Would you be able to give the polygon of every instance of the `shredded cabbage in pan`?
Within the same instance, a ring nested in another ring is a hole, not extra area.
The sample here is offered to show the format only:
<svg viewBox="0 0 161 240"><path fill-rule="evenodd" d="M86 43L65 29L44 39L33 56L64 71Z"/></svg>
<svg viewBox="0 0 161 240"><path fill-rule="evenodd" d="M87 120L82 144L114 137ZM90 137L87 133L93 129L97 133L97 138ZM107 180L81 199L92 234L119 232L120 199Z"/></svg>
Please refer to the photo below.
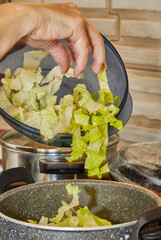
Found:
<svg viewBox="0 0 161 240"><path fill-rule="evenodd" d="M5 70L5 77L1 80L3 84L2 90L0 92L0 107L17 120L32 127L39 129L42 136L46 142L54 138L59 133L67 133L72 134L72 149L71 156L66 159L70 162L77 160L85 156L85 168L88 172L88 176L92 176L97 175L100 179L103 174L109 171L108 164L106 162L106 149L108 145L108 125L114 126L120 131L123 127L122 122L115 117L119 110L119 101L118 97L114 97L109 87L105 69L103 69L98 75L98 79L100 87L98 100L96 98L96 94L92 94L89 92L84 84L77 84L73 91L73 95L66 95L62 98L60 100L59 104L56 104L57 95L55 95L60 88L64 75L68 78L74 78L73 70L71 67L65 75L61 74L60 66L55 67L44 77L41 72L40 63L43 58L47 56L47 53L43 51L32 51L24 54L24 59L23 68L17 68L13 74L9 68ZM115 99L117 103L115 107L114 103Z"/></svg>
<svg viewBox="0 0 161 240"><path fill-rule="evenodd" d="M105 219L100 218L96 216L91 213L87 206L81 207L79 205L79 193L80 191L78 186L76 185L67 184L66 189L67 189L67 193L72 196L72 200L69 204L64 201L62 201L62 205L58 210L58 212L56 216L52 218L50 218L42 216L42 217L39 222L29 219L28 220L29 223L44 225L46 225L58 227L89 227L106 226L111 225L111 222L110 222Z"/></svg>

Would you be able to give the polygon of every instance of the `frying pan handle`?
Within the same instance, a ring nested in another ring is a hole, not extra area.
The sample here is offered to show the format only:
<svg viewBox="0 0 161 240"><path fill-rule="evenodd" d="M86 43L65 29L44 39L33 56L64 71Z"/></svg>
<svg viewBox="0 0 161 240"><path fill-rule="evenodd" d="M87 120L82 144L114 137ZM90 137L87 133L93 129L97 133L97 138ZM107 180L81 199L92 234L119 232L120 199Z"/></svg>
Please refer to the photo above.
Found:
<svg viewBox="0 0 161 240"><path fill-rule="evenodd" d="M161 239L161 206L160 206L149 211L142 215L140 219L139 219L134 227L131 235L129 239L130 240L157 240Z"/></svg>
<svg viewBox="0 0 161 240"><path fill-rule="evenodd" d="M0 194L1 194L8 190L9 185L14 183L23 182L27 184L30 184L35 182L30 173L26 168L20 167L16 167L18 168L13 168L3 171L0 175Z"/></svg>
<svg viewBox="0 0 161 240"><path fill-rule="evenodd" d="M58 161L60 162L52 162L45 160L40 160L39 163L40 169L40 173L57 174L79 174L84 173L84 162L78 162L72 163L64 162Z"/></svg>

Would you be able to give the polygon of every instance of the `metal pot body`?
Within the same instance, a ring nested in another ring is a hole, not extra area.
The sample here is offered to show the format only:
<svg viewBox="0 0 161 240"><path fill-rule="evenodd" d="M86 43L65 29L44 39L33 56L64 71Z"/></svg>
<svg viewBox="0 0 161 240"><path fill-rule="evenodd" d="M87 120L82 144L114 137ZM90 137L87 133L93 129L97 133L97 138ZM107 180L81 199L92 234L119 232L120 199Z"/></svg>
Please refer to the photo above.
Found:
<svg viewBox="0 0 161 240"><path fill-rule="evenodd" d="M38 183L16 188L0 195L0 239L7 240L27 239L28 240L32 239L47 240L45 239L56 240L60 239L63 240L105 240L109 239L114 240L127 240L138 218L145 212L160 205L161 205L161 199L156 195L150 191L134 185L107 181L87 180L68 180L64 181L57 181L42 183ZM109 219L116 225L96 228L66 228L46 226L31 224L24 222L29 219L39 220L43 216L53 217L57 214L57 210L61 205L61 200L70 201L67 197L65 186L69 182L72 184L78 185L81 191L80 194L80 206L87 205L91 211L93 213L103 218Z"/></svg>
<svg viewBox="0 0 161 240"><path fill-rule="evenodd" d="M69 163L65 158L70 155L71 151L71 147L54 147L43 144L37 143L22 135L14 130L9 130L1 135L0 140L2 147L3 171L11 168L20 167L24 167L29 170L35 181L35 182L50 181L65 179L84 179L88 178L87 174L84 171L84 158L77 162ZM108 162L112 160L116 154L117 150L117 146L119 142L119 135L115 134L109 138L109 145L107 149L107 154L106 161ZM108 173L107 176L104 176L104 179L108 178Z"/></svg>

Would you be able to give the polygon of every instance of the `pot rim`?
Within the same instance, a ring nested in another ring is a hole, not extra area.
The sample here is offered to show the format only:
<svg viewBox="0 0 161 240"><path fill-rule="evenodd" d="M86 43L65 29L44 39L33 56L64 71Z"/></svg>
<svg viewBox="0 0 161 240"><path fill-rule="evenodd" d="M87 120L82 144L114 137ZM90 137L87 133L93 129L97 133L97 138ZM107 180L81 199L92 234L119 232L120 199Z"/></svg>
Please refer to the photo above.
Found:
<svg viewBox="0 0 161 240"><path fill-rule="evenodd" d="M52 154L56 153L63 154L70 153L71 151L71 147L67 146L68 147L63 147L53 146L37 142L34 141L30 139L29 140L34 143L38 145L37 147L23 145L17 144L9 143L4 140L4 138L6 134L14 132L20 135L20 133L15 131L14 129L10 129L0 134L0 143L2 146L4 148L8 150L14 150L17 152L23 152L40 153L45 153ZM118 144L120 140L120 137L118 133L112 134L114 135L109 136L109 140L107 150L112 148ZM114 139L112 138L113 136L114 138ZM25 137L24 135L23 137Z"/></svg>
<svg viewBox="0 0 161 240"><path fill-rule="evenodd" d="M94 231L107 230L111 229L127 227L132 226L135 224L136 224L137 220L125 223L111 225L109 226L89 227L57 227L44 225L34 224L22 221L9 217L5 215L0 212L0 217L8 221L8 222L12 222L16 224L22 225L26 227L30 227L35 228L46 230L61 231L69 231L73 232L82 231Z"/></svg>
<svg viewBox="0 0 161 240"><path fill-rule="evenodd" d="M60 180L48 182L49 181L44 182L40 182L22 186L8 191L0 195L0 201L6 199L4 198L9 196L7 195L11 195L14 193L18 191L21 191L21 189L27 188L31 186L33 187L36 185L40 185L51 184L59 182L66 182L66 185L69 181L71 184L71 182L79 184L79 182L89 182L98 183L102 183L118 185L122 185L140 190L143 192L145 192L156 200L156 202L157 206L155 207L161 206L161 198L151 191L142 187L132 184L120 182L113 181L99 180L83 179L77 180L73 179L71 180ZM32 227L49 230L66 231L88 231L105 230L109 229L125 227L128 226L133 225L138 221L136 220L124 223L116 224L108 226L92 227L73 227L75 228L69 227L58 227L41 225L37 224L33 224L19 220L9 217L6 215L0 212L0 216L8 221L18 224L23 225L27 227Z"/></svg>

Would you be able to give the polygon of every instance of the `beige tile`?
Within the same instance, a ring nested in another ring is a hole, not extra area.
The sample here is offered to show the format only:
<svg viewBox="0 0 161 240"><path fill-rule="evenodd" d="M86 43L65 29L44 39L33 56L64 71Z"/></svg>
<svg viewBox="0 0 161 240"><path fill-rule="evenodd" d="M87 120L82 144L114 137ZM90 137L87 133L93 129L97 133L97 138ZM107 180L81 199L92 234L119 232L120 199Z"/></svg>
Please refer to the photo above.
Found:
<svg viewBox="0 0 161 240"><path fill-rule="evenodd" d="M142 92L158 94L161 94L161 72L146 71L142 70L132 69L127 69L127 72L129 80L130 90Z"/></svg>
<svg viewBox="0 0 161 240"><path fill-rule="evenodd" d="M142 102L147 102L147 106L150 103L155 104L153 105L157 104L156 105L159 103L160 105L161 101L161 91L159 94L153 93L144 92L132 90L130 88L130 92L135 100Z"/></svg>
<svg viewBox="0 0 161 240"><path fill-rule="evenodd" d="M110 16L107 18L88 18L88 20L98 31L104 35L112 36L116 36L118 33L117 27L118 21L117 16L110 17Z"/></svg>
<svg viewBox="0 0 161 240"><path fill-rule="evenodd" d="M161 21L153 21L141 20L131 19L127 19L125 20L121 20L120 25L121 25L120 32L122 36L128 36L139 37L148 38L161 39Z"/></svg>
<svg viewBox="0 0 161 240"><path fill-rule="evenodd" d="M132 116L140 116L138 115L144 116L149 119L152 119L161 121L161 94L154 94L142 92L134 91L131 90L130 92L133 100L133 109Z"/></svg>
<svg viewBox="0 0 161 240"><path fill-rule="evenodd" d="M23 2L42 2L44 0L21 0L22 3ZM12 2L20 2L20 1L16 0L12 0Z"/></svg>
<svg viewBox="0 0 161 240"><path fill-rule="evenodd" d="M126 66L130 65L132 66L133 65L136 67L135 68L140 66L143 69L147 68L145 66L147 65L149 69L161 68L161 43L160 39L159 42L151 41L146 41L146 39L140 40L140 38L138 42L136 39L129 40L127 38L126 40L117 42L113 42L114 46L115 46L126 65Z"/></svg>
<svg viewBox="0 0 161 240"><path fill-rule="evenodd" d="M161 141L161 121L153 119L148 119L146 116L140 115L136 116L132 116L122 131L119 132L120 137L121 141L120 140L119 148L130 144L136 142L158 141Z"/></svg>
<svg viewBox="0 0 161 240"><path fill-rule="evenodd" d="M112 0L112 8L115 9L127 9L142 10L157 11L161 11L161 1L159 0Z"/></svg>
<svg viewBox="0 0 161 240"><path fill-rule="evenodd" d="M83 8L106 8L107 6L106 0L98 0L100 1L96 0L70 0L72 1L66 0L44 0L45 3L53 3L51 2L56 3L69 2L73 2L77 4L78 7Z"/></svg>
<svg viewBox="0 0 161 240"><path fill-rule="evenodd" d="M157 21L161 21L161 15L159 11L158 12L156 11L137 10L127 9L111 9L110 7L110 10L111 14L115 14L119 15L120 19L133 19L144 20Z"/></svg>
<svg viewBox="0 0 161 240"><path fill-rule="evenodd" d="M144 142L157 141L161 141L161 129L157 129L149 128L140 127L133 125L127 124L123 130L121 131L120 132L120 138L125 141L136 142Z"/></svg>
<svg viewBox="0 0 161 240"><path fill-rule="evenodd" d="M80 8L81 13L87 18L96 18L94 17L99 18L107 18L109 15L109 9L107 8L99 8L101 9L95 8Z"/></svg>
<svg viewBox="0 0 161 240"><path fill-rule="evenodd" d="M136 99L134 99L133 102L133 116L137 116L142 115L140 116L145 116L149 119L153 119L161 121L161 103L156 103L148 101L139 101Z"/></svg>
<svg viewBox="0 0 161 240"><path fill-rule="evenodd" d="M133 125L134 127L134 124L137 128L137 126L139 127L153 129L157 130L160 129L161 131L161 121L159 120L153 119L149 119L145 116L141 115L136 115L138 116L131 116L130 121L129 119L128 125Z"/></svg>

